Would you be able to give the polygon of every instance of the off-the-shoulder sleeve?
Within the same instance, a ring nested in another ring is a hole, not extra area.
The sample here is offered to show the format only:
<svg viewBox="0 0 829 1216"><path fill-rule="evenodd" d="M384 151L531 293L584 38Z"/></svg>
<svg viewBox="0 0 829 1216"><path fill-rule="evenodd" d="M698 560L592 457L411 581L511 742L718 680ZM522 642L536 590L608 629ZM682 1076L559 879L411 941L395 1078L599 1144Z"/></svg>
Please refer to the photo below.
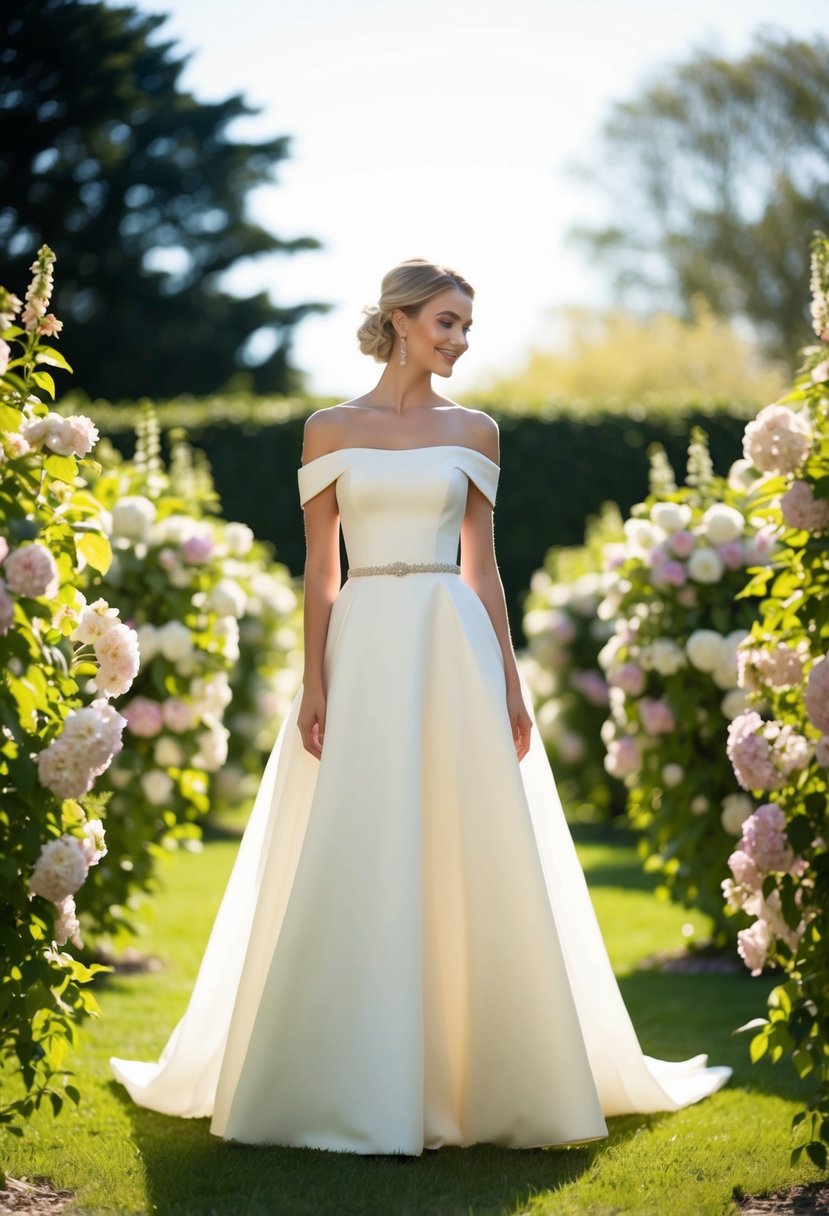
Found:
<svg viewBox="0 0 829 1216"><path fill-rule="evenodd" d="M300 505L304 505L307 501L337 479L345 469L346 460L344 452L337 450L313 459L298 468L297 472L299 489Z"/></svg>
<svg viewBox="0 0 829 1216"><path fill-rule="evenodd" d="M469 448L458 452L456 464L474 483L494 507L500 472L500 466L483 454L473 449Z"/></svg>

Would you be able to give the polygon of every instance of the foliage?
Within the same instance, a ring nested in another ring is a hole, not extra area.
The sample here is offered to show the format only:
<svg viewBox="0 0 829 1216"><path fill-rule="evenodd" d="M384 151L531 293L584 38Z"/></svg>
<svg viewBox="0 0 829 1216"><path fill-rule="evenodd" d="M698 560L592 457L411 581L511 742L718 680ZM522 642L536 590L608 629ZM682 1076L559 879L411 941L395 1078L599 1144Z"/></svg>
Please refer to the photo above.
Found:
<svg viewBox="0 0 829 1216"><path fill-rule="evenodd" d="M674 64L633 99L616 104L604 126L601 147L583 173L607 197L612 221L605 226L581 226L574 231L602 266L614 266L616 289L628 301L683 310L700 292L719 316L750 319L769 353L787 360L808 334L802 291L808 271L802 234L829 224L829 118L823 100L829 91L829 43L820 36L808 41L765 31L743 57L731 60L709 50L696 50L685 62Z"/></svg>
<svg viewBox="0 0 829 1216"><path fill-rule="evenodd" d="M162 463L157 418L148 404L139 426L134 460L124 461L111 449L106 455L107 467L94 482L94 493L105 507L114 560L101 580L101 589L138 631L143 669L122 711L127 721L123 749L103 780L111 795L108 824L111 863L105 858L96 870L85 907L86 921L100 933L135 924L130 912L143 891L153 890L157 863L181 842L195 848L200 835L198 821L223 798L238 799L240 770L256 771L266 744L262 721L243 704L236 718L233 765L229 768L231 734L223 719L237 687L247 678L252 686L246 697L256 696L261 683L286 667L299 638L293 626L300 601L286 568L272 565L246 525L226 522L218 516L219 503L206 460L175 434L168 468ZM241 631L249 634L245 666L238 672ZM269 706L275 712L284 711L285 699ZM296 662L288 672L294 689Z"/></svg>
<svg viewBox="0 0 829 1216"><path fill-rule="evenodd" d="M580 308L555 309L549 340L533 351L526 365L508 376L495 376L476 398L495 403L505 400L520 401L527 411L544 410L553 393L566 399L615 401L620 405L643 401L658 410L661 405L697 394L714 400L764 403L778 395L784 387L783 370L765 361L754 343L739 334L732 323L714 315L701 295L691 300L691 317L686 319L663 312L645 319L617 310L602 313Z"/></svg>
<svg viewBox="0 0 829 1216"><path fill-rule="evenodd" d="M647 869L658 873L670 897L704 909L724 928L719 880L743 819L751 810L749 799L735 797L734 778L724 752L728 722L745 707L745 695L738 687L736 648L750 628L755 610L752 600L735 598L745 583L745 570L768 562L772 541L755 514L755 501L741 466L733 467L728 481L714 475L702 430L696 432L689 450L686 486L676 487L673 470L658 447L652 453L651 492L624 523L625 542L605 547L605 566L616 573L615 583L598 609L600 618L613 622L613 635L598 656L609 682L610 715L602 727L606 770L628 786L628 815L640 835L639 847Z"/></svg>
<svg viewBox="0 0 829 1216"><path fill-rule="evenodd" d="M186 58L158 32L168 18L100 0L19 0L4 19L3 55L0 61L0 239L5 249L5 274L17 277L47 233L60 233L56 247L63 271L56 305L73 324L74 362L79 385L91 396L118 397L126 386L137 396L213 391L235 380L259 391L292 391L299 381L289 359L292 330L305 315L328 308L318 302L278 307L264 291L241 299L222 290L221 278L241 260L319 249L313 237L279 239L250 218L247 202L251 190L273 181L275 170L289 153L285 136L254 142L231 137L232 124L256 112L238 95L207 103L198 101L179 84ZM257 363L248 345L253 335L271 340L271 354Z"/></svg>
<svg viewBox="0 0 829 1216"><path fill-rule="evenodd" d="M45 245L39 250L20 323L21 301L0 287L0 647L0 782L3 794L0 833L0 1068L20 1075L16 1095L0 1104L0 1123L19 1135L21 1122L47 1100L57 1114L66 1096L77 1103L80 1093L68 1080L67 1057L77 1041L76 1020L98 1010L88 985L99 967L86 967L61 948L70 940L80 945L74 895L84 902L87 878L107 851L100 816L106 801L91 789L119 748L124 721L105 698L127 691L138 667L135 636L103 601L88 608L80 589L90 570L105 571L111 558L100 505L90 493L84 478L97 467L88 457L98 434L83 415L65 419L47 409L37 394L55 395L51 369L71 370L63 355L48 342L63 326L47 308L51 297L54 255ZM99 694L91 705L82 705L86 688Z"/></svg>
<svg viewBox="0 0 829 1216"><path fill-rule="evenodd" d="M829 567L826 562L829 515L829 241L819 233L812 246L812 318L821 345L806 348L804 362L790 392L746 429L746 450L761 475L757 483L768 518L779 531L779 547L773 570L758 572L741 594L745 597L762 596L761 613L740 656L752 704L728 747L738 780L761 804L744 826L742 838L729 861L732 876L723 883L729 913L755 918L739 936L739 951L754 975L769 961L784 971L786 979L769 996L768 1018L751 1021L743 1029L755 1029L750 1045L752 1059L789 1057L799 1076L813 1082L813 1094L791 1124L803 1139L793 1152L793 1162L804 1152L818 1165L826 1168L829 1131L829 861L827 819L829 746ZM777 761L783 744L789 753L796 747L802 762L790 767Z"/></svg>
<svg viewBox="0 0 829 1216"><path fill-rule="evenodd" d="M517 656L533 695L537 721L569 819L616 816L624 810L623 786L607 781L600 731L608 706L608 687L598 664L598 654L612 631L612 624L596 615L599 603L615 578L611 572L601 573L603 545L622 536L622 521L615 504L607 503L600 517L588 519L585 544L579 547L554 547L547 551L543 567L534 573L524 605L523 628L529 646Z"/></svg>

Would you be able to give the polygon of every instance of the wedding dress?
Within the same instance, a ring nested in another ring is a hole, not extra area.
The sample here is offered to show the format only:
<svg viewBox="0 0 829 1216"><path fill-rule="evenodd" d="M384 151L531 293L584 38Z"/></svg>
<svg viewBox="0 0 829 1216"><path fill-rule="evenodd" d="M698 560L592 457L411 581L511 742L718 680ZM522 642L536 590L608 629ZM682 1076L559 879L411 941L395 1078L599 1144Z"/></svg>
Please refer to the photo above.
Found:
<svg viewBox="0 0 829 1216"><path fill-rule="evenodd" d="M518 1149L605 1137L607 1115L677 1110L718 1090L732 1073L730 1067L708 1067L706 1054L673 1063L644 1056L615 980L536 725L524 760L516 757L506 704L503 659L485 604L456 571L428 570L350 576L333 603L323 658L328 711L321 759L304 750L296 723L302 689L279 730L187 1009L157 1063L112 1059L112 1070L138 1104L172 1115L212 1118L210 1131L226 1139L378 1154L420 1154L425 1148L486 1142ZM455 563L470 480L494 504L500 466L470 447L443 445L410 449L345 448L313 459L297 471L302 504L334 481L350 567Z"/></svg>

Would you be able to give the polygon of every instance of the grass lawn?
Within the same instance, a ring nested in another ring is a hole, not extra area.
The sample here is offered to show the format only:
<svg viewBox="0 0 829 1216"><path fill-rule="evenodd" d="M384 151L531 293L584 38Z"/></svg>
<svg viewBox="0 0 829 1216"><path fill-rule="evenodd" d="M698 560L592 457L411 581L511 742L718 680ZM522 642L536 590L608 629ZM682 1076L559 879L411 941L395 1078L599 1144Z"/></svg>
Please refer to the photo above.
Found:
<svg viewBox="0 0 829 1216"><path fill-rule="evenodd" d="M583 829L576 836L608 947L644 1051L654 1056L677 1060L706 1050L712 1063L733 1064L736 1075L723 1091L678 1113L611 1118L608 1139L569 1149L444 1148L417 1158L370 1158L315 1150L229 1145L210 1135L207 1120L187 1121L161 1116L134 1106L108 1073L108 1056L155 1059L183 1008L235 853L233 841L213 840L197 855L182 852L172 859L142 948L160 956L166 965L159 972L109 978L99 989L104 1020L88 1024L74 1065L82 1081L83 1103L55 1119L42 1113L19 1144L6 1137L3 1166L11 1176L44 1177L75 1192L75 1212L193 1216L346 1216L506 1216L510 1214L685 1216L730 1213L733 1197L815 1180L820 1174L807 1163L790 1170L788 1128L799 1086L789 1065L747 1064L747 1035L733 1036L733 1028L763 1012L771 980L742 974L690 974L637 970L637 959L682 944L681 926L692 923L696 939L706 936L706 919L656 900L628 842Z"/></svg>

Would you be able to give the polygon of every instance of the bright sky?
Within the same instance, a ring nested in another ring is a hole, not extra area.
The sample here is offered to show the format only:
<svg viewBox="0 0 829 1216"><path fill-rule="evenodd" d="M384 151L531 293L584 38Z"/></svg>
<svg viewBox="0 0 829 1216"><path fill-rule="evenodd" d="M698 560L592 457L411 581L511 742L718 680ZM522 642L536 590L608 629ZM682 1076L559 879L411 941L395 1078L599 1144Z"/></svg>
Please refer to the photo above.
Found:
<svg viewBox="0 0 829 1216"><path fill-rule="evenodd" d="M313 235L324 244L320 251L259 260L238 268L226 281L231 290L267 289L278 304L324 299L336 307L324 317L309 317L297 328L293 361L307 373L310 390L346 399L372 388L382 368L359 353L355 337L362 305L376 301L383 273L401 259L420 255L456 267L476 287L475 320L469 351L440 390L451 396L485 380L489 371L519 366L530 347L543 336L553 305L606 303L605 282L567 238L568 227L590 215L601 216L601 203L565 167L575 159L590 160L599 124L613 101L630 97L645 79L703 43L731 56L747 50L755 30L765 26L808 37L825 28L826 0L596 0L136 0L141 10L171 14L158 34L193 54L182 82L204 101L240 92L263 112L238 130L249 136L291 135L291 157L282 162L278 183L251 196L254 217L281 237Z"/></svg>

